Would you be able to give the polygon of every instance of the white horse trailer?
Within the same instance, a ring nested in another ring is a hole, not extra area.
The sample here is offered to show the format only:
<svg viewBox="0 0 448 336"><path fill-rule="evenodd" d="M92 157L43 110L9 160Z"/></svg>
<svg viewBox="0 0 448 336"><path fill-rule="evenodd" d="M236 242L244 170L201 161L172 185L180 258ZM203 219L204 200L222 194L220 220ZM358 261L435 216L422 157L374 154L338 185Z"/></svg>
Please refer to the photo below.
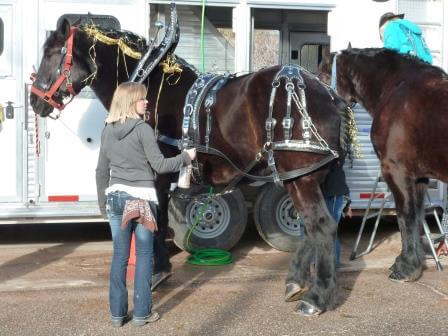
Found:
<svg viewBox="0 0 448 336"><path fill-rule="evenodd" d="M0 141L3 145L0 173L0 223L96 221L101 219L96 201L95 169L101 133L106 112L90 89L86 88L68 105L57 120L37 118L28 103L30 83L29 76L42 57L42 46L49 32L55 29L58 21L64 17L73 22L77 19L135 32L147 38L155 35L154 21L168 21L169 0L104 0L3 0L0 4L0 102L4 107L6 118L0 125ZM391 0L387 1L357 0L206 0L205 35L205 70L242 73L281 63L298 64L315 73L324 52L345 49L349 41L353 47L379 47L378 18L386 11L405 13L408 18L421 25L436 64L447 70L448 25L443 25L448 19L448 5L441 0ZM354 209L364 210L379 171L379 164L369 138L371 119L360 106L354 110L363 157L346 163L346 173ZM273 185L254 186L245 196L255 203L253 211L259 226L275 224L275 234L294 236L298 234L297 225L299 221L290 200L284 192L275 190ZM182 36L175 52L199 69L201 63L200 46L201 0L176 0ZM437 181L431 181L430 196L434 203L445 206L446 192L444 185ZM258 208L267 205L272 209L272 217L257 219ZM267 241L278 248L285 248L269 240L269 236L261 232ZM386 192L386 186L381 182L378 192ZM226 222L221 225L231 225L231 213ZM206 231L204 236L211 237Z"/></svg>
<svg viewBox="0 0 448 336"><path fill-rule="evenodd" d="M147 35L149 6L145 1L91 1L5 0L0 3L1 38L0 75L0 100L5 110L14 111L7 114L4 122L0 126L0 141L4 147L0 169L0 221L4 223L43 222L88 221L100 219L96 198L95 170L102 129L106 112L91 90L85 89L67 107L58 120L37 118L28 103L30 83L30 75L38 64L42 56L42 47L49 33L56 28L57 22L61 17L77 18L79 13L86 20L112 27L130 30L142 35Z"/></svg>

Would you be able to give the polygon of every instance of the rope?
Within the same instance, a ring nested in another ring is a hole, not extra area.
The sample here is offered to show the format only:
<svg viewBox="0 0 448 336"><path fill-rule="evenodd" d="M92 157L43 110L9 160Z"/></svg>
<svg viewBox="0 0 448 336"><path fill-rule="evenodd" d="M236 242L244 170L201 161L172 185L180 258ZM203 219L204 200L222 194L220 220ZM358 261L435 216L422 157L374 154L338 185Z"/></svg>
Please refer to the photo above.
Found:
<svg viewBox="0 0 448 336"><path fill-rule="evenodd" d="M201 24L201 72L205 73L205 61L204 42L204 34L205 14L205 4L206 0L202 0L202 5Z"/></svg>
<svg viewBox="0 0 448 336"><path fill-rule="evenodd" d="M163 72L162 75L162 77L158 92L157 96L156 101L154 112L155 128L155 132L157 138L158 130L158 107L160 96L162 90L165 77L165 72Z"/></svg>
<svg viewBox="0 0 448 336"><path fill-rule="evenodd" d="M189 264L207 266L211 266L224 265L232 263L233 259L231 253L225 250L212 248L208 249L195 249L191 247L190 240L192 233L203 217L203 214L207 204L205 201L200 208L194 222L191 227L187 235L186 243L187 250L190 254L185 261ZM208 194L208 198L211 198L213 193L213 189L211 186Z"/></svg>

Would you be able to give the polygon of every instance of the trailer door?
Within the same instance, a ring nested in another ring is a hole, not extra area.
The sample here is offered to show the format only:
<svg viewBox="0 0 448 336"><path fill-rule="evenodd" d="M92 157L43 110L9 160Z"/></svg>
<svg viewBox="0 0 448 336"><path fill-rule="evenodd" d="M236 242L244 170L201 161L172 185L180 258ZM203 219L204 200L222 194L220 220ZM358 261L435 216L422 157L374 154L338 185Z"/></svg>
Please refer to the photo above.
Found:
<svg viewBox="0 0 448 336"><path fill-rule="evenodd" d="M59 119L39 118L39 132L36 136L40 139L41 151L39 158L39 170L40 192L37 205L53 211L47 215L60 215L61 210L65 216L91 216L99 213L96 192L95 173L102 130L107 112L90 88L86 86L62 112ZM147 18L147 5L143 2L123 2L97 1L88 3L84 1L77 0L70 2L43 1L39 9L39 16L43 18L39 30L39 46L42 46L49 34L56 29L58 20L64 17L71 21L88 19L101 26L132 31L143 36L146 36Z"/></svg>
<svg viewBox="0 0 448 336"><path fill-rule="evenodd" d="M327 34L316 32L290 32L290 64L298 64L316 75L318 71L318 66L324 55L329 53L330 38Z"/></svg>
<svg viewBox="0 0 448 336"><path fill-rule="evenodd" d="M0 205L5 203L20 202L23 200L23 167L22 163L23 155L22 147L24 132L22 116L23 112L23 104L21 104L24 94L23 84L21 80L22 76L20 62L22 53L21 32L22 23L19 14L18 16L20 2L11 0L5 0L0 3L0 103L4 109L2 114L5 118L0 124L0 144L1 148L0 171Z"/></svg>

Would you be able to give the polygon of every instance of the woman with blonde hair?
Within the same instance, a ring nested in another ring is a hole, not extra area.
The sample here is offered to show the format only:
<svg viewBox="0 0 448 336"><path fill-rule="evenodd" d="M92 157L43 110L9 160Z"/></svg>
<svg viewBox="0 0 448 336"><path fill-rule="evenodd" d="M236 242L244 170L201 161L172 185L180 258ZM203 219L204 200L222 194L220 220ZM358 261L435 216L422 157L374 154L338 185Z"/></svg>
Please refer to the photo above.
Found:
<svg viewBox="0 0 448 336"><path fill-rule="evenodd" d="M96 178L99 206L102 214L108 217L113 241L113 256L110 273L109 305L113 326L121 327L125 321L128 311L128 295L126 285L126 273L129 257L132 233L135 233L136 247L136 269L134 281L134 307L132 320L135 325L140 326L159 319L159 314L152 310L151 282L154 232L157 228L157 194L154 186L155 178L154 171L160 174L179 171L181 167L189 165L196 155L195 149L187 150L172 158L165 158L159 148L152 127L142 120L147 108L146 87L140 84L131 82L118 85L113 97L109 114L106 120L106 125L102 133L100 150L96 173Z"/></svg>

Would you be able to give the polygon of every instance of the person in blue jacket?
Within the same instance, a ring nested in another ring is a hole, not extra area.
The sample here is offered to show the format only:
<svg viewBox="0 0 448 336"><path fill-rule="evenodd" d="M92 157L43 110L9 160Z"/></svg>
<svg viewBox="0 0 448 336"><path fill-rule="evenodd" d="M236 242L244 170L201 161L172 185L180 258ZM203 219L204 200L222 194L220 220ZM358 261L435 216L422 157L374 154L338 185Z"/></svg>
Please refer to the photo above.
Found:
<svg viewBox="0 0 448 336"><path fill-rule="evenodd" d="M422 31L420 27L414 23L404 18L404 14L395 14L391 12L387 12L381 16L379 23L380 37L384 44L384 48L392 49L402 54L409 54L417 57L423 61L432 64L432 56L422 35Z"/></svg>

